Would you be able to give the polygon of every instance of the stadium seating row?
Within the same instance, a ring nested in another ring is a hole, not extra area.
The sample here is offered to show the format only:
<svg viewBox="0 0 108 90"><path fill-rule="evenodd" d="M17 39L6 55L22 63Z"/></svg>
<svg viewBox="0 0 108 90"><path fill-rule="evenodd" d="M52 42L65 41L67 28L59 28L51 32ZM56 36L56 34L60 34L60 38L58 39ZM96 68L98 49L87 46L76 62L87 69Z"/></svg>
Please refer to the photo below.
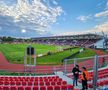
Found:
<svg viewBox="0 0 108 90"><path fill-rule="evenodd" d="M0 81L39 81L37 82L42 81L47 82L50 81L48 82L53 81L62 81L62 79L58 77L0 77Z"/></svg>
<svg viewBox="0 0 108 90"><path fill-rule="evenodd" d="M26 77L22 76L24 77L20 76L16 76L18 77L12 76L0 76L0 80L1 78L4 79L56 79L60 77L58 76L50 76L46 77L48 76L44 77L35 77L29 76L31 77L24 76Z"/></svg>
<svg viewBox="0 0 108 90"><path fill-rule="evenodd" d="M72 85L68 85L66 81L64 81L60 78L57 76L42 77L22 77L18 76L16 77L12 76L14 77L6 76L1 76L0 79L0 90L74 90L74 87Z"/></svg>
<svg viewBox="0 0 108 90"><path fill-rule="evenodd" d="M56 85L58 86L36 86L30 87L32 86L25 86L27 87L23 86L0 86L0 90L74 90L74 87L71 85L60 85L62 86Z"/></svg>
<svg viewBox="0 0 108 90"><path fill-rule="evenodd" d="M65 81L53 82L55 81L49 82L44 82L42 81L38 82L34 82L30 81L32 82L22 81L23 82L19 81L10 81L12 82L8 81L0 81L0 85L12 85L10 86L15 85L19 86L17 85L27 86L34 86L34 85L38 86L38 85L42 86L47 85L45 86L52 85L67 85L67 82Z"/></svg>
<svg viewBox="0 0 108 90"><path fill-rule="evenodd" d="M53 81L62 81L62 79L60 78L56 79L0 79L0 81L45 81L43 82L50 81L48 82Z"/></svg>
<svg viewBox="0 0 108 90"><path fill-rule="evenodd" d="M102 80L97 82L97 86L100 87L107 86L108 84L108 80ZM88 83L89 88L92 88L93 86L93 84L92 83Z"/></svg>

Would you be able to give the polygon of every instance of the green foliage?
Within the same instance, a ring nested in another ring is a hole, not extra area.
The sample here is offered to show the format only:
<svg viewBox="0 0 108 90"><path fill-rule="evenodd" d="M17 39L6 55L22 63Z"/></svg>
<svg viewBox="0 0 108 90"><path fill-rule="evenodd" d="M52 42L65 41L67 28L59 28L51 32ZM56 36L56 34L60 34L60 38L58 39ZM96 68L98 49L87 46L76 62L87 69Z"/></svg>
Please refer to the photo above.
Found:
<svg viewBox="0 0 108 90"><path fill-rule="evenodd" d="M2 41L3 40L5 42L10 42L14 40L14 38L10 37L3 37Z"/></svg>

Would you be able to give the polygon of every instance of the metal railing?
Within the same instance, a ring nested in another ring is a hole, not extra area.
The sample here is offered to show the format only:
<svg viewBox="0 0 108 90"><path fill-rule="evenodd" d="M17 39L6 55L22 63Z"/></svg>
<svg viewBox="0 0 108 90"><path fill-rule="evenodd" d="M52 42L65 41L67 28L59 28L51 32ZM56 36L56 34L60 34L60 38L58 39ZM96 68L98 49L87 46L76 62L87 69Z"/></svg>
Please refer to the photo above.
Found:
<svg viewBox="0 0 108 90"><path fill-rule="evenodd" d="M72 70L75 65L79 65L81 71L81 67L83 67L83 66L87 68L87 71L88 69L91 73L91 77L92 79L88 82L93 86L93 90L97 90L95 89L97 88L102 90L102 86L101 88L98 84L100 80L100 76L99 72L100 70L108 65L108 55L102 55L100 56L96 55L96 56L81 58L67 59L64 60L64 72L65 74L72 73ZM103 77L104 79L104 74Z"/></svg>

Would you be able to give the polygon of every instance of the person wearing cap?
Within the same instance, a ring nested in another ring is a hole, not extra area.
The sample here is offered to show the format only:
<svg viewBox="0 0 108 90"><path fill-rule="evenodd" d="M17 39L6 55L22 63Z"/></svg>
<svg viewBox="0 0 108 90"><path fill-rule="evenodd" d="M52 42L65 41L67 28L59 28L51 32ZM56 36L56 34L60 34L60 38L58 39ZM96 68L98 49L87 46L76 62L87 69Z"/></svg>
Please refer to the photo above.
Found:
<svg viewBox="0 0 108 90"><path fill-rule="evenodd" d="M74 87L76 83L76 86L78 86L77 82L79 77L79 72L81 72L79 69L79 65L76 65L73 69L72 71L73 75L73 85Z"/></svg>
<svg viewBox="0 0 108 90"><path fill-rule="evenodd" d="M86 68L87 67L82 67L82 73L81 77L82 83L82 90L87 90L88 88L88 86L87 82L89 79L89 73Z"/></svg>

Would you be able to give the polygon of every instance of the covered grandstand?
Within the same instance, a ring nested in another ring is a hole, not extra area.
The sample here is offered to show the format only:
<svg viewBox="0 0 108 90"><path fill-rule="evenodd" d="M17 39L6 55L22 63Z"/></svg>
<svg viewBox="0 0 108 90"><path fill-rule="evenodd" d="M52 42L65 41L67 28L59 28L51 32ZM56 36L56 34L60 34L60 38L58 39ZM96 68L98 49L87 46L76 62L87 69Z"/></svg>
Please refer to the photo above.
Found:
<svg viewBox="0 0 108 90"><path fill-rule="evenodd" d="M83 46L90 47L91 46L98 41L102 39L102 36L101 35L91 34L83 34L79 35L72 35L62 36L58 36L44 37L32 38L32 42L37 43L52 44L60 45L64 45L79 46Z"/></svg>

